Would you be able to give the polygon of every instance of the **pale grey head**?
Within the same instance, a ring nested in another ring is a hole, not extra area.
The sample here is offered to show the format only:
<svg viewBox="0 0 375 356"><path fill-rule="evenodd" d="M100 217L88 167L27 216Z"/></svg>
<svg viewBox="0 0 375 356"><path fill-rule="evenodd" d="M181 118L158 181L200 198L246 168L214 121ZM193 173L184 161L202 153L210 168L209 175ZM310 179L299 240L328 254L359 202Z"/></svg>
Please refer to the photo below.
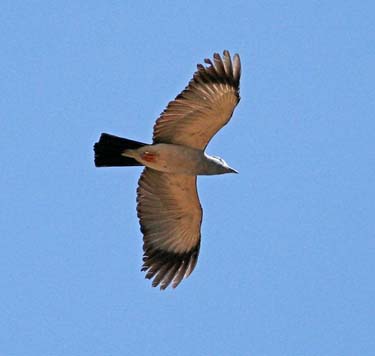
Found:
<svg viewBox="0 0 375 356"><path fill-rule="evenodd" d="M206 165L207 171L203 174L210 175L215 175L229 173L238 173L238 171L232 168L221 158L217 156L210 156L206 154L205 153L206 158L207 166Z"/></svg>

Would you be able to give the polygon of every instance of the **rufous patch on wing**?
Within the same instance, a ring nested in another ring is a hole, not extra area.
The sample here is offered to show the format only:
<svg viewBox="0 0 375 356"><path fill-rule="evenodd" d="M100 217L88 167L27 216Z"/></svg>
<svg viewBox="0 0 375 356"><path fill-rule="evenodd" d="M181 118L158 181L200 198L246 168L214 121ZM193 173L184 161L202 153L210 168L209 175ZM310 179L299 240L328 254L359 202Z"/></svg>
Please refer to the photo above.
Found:
<svg viewBox="0 0 375 356"><path fill-rule="evenodd" d="M156 162L157 156L157 154L155 153L151 153L153 152L146 151L141 154L141 158L145 161L149 163L153 163Z"/></svg>

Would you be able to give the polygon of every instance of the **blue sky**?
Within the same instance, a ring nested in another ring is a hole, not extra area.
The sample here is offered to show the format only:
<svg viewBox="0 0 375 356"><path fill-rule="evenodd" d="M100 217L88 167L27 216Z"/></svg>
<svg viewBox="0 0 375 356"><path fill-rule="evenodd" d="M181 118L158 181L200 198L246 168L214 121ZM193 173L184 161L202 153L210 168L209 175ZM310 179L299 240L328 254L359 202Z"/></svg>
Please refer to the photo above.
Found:
<svg viewBox="0 0 375 356"><path fill-rule="evenodd" d="M0 356L159 355L375 355L375 272L375 143L375 69L374 4L369 1L216 1L201 2L149 1L122 2L118 1L2 1L0 16L0 99L1 135L0 211ZM241 174L199 178L198 187L204 214L200 257L194 273L175 290L153 289L140 271L143 245L135 210L136 187L140 168L100 169L94 168L92 147L102 131L150 142L153 123L168 102L184 88L199 62L224 49L240 53L242 61L241 101L230 123L211 142L206 152L221 156Z"/></svg>

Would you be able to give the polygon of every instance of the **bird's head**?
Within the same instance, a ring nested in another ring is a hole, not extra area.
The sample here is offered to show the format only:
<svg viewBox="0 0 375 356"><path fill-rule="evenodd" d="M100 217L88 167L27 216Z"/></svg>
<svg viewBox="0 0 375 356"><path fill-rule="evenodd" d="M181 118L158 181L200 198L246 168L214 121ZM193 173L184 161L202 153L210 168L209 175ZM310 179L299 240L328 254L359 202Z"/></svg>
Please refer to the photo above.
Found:
<svg viewBox="0 0 375 356"><path fill-rule="evenodd" d="M213 174L217 174L234 173L238 173L238 171L232 168L221 158L217 156L209 156L210 164Z"/></svg>

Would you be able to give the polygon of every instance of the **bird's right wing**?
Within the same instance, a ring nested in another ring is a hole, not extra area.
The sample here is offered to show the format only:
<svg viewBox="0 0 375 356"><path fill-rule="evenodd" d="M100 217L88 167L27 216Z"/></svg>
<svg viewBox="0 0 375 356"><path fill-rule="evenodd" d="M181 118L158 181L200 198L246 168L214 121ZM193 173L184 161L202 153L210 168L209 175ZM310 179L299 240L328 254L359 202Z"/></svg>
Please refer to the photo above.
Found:
<svg viewBox="0 0 375 356"><path fill-rule="evenodd" d="M140 222L141 230L144 236L144 253L142 270L147 272L145 277L153 280L153 287L160 285L160 289L165 289L171 282L174 289L184 277L188 277L196 265L200 246L200 229L202 218L202 211L197 192L195 176L179 175L160 172L149 168L145 168L139 180L139 185L137 191L137 211Z"/></svg>

